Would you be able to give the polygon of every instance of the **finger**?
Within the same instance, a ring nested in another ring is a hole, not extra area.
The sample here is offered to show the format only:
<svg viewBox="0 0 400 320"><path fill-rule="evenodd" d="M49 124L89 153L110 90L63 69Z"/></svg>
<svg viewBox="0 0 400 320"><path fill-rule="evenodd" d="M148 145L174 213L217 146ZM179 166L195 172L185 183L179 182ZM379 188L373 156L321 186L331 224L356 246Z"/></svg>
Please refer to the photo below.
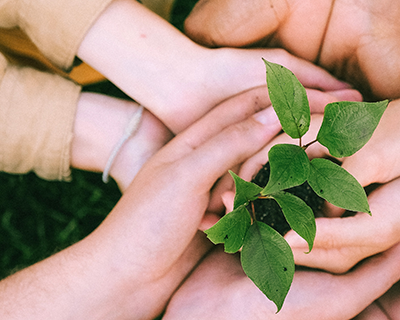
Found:
<svg viewBox="0 0 400 320"><path fill-rule="evenodd" d="M342 208L336 206L326 201L325 200L323 211L323 215L326 217L332 217L330 218L337 217L342 217L344 213L345 215L346 210Z"/></svg>
<svg viewBox="0 0 400 320"><path fill-rule="evenodd" d="M390 320L386 314L379 305L374 302L366 308L359 314L351 320Z"/></svg>
<svg viewBox="0 0 400 320"><path fill-rule="evenodd" d="M295 56L282 49L253 49L254 52L259 52L260 57L261 57L268 61L279 64L292 71L305 88L309 88L318 89L324 91L338 91L351 89L350 85L341 81L340 81L324 69L310 62Z"/></svg>
<svg viewBox="0 0 400 320"><path fill-rule="evenodd" d="M399 100L391 102L385 111L378 125L371 138L363 148L350 157L344 159L342 166L349 172L359 181L361 185L366 186L372 183L385 183L394 179L400 175L400 168L399 164L400 152L398 141L399 132L398 119L400 115L400 109Z"/></svg>
<svg viewBox="0 0 400 320"><path fill-rule="evenodd" d="M356 90L350 89L345 89L330 91L322 91L314 89L306 88L308 98L310 107L311 113L319 113L323 114L327 104L339 101L345 101L343 100L352 101L361 101L362 97L360 93Z"/></svg>
<svg viewBox="0 0 400 320"><path fill-rule="evenodd" d="M400 278L400 273L398 270L398 266L400 262L400 245L397 244L384 252L376 256L370 258L365 261L353 271L347 274L342 278L342 282L347 285L349 296L360 294L364 295L364 301L358 299L359 306L354 305L354 309L362 310L366 302L372 303L376 299L381 296L395 284Z"/></svg>
<svg viewBox="0 0 400 320"><path fill-rule="evenodd" d="M203 231L207 229L212 227L221 217L220 215L212 212L207 211L202 220L198 229ZM227 191L222 194L221 195L221 200L226 209L226 213L231 212L233 209L233 204L235 193L232 191Z"/></svg>
<svg viewBox="0 0 400 320"><path fill-rule="evenodd" d="M200 224L198 229L201 231L204 231L210 228L218 222L221 217L220 216L213 213L207 212L206 212Z"/></svg>
<svg viewBox="0 0 400 320"><path fill-rule="evenodd" d="M345 89L341 90L337 90L328 92L330 94L334 96L337 100L338 101L359 101L359 102L363 101L363 98L360 92L356 90L352 89Z"/></svg>
<svg viewBox="0 0 400 320"><path fill-rule="evenodd" d="M239 176L243 179L250 181L268 160L268 153L272 146L278 144L284 143L293 144L298 144L298 140L290 138L287 134L280 134L256 154L243 163L239 172ZM313 114L311 124L308 132L302 137L303 145L307 144L315 139L321 123L322 123L322 114ZM310 158L319 157L323 156L327 154L326 148L322 146L318 143L313 143L306 151Z"/></svg>
<svg viewBox="0 0 400 320"><path fill-rule="evenodd" d="M232 177L228 172L222 176L218 181L212 189L211 194L209 205L207 211L213 212L222 216L225 212L225 207L223 202L222 197L224 193L234 189L234 182ZM229 169L234 172L238 172L238 165L234 168Z"/></svg>
<svg viewBox="0 0 400 320"><path fill-rule="evenodd" d="M246 119L253 114L270 106L270 102L266 86L254 88L230 98L217 106L202 118L179 135L177 139L173 140L173 147L181 152L172 154L177 158L181 158L183 154L189 153L211 138L219 133L226 128L233 124L238 123ZM265 126L271 125L271 131L276 132L278 119L272 109L265 114ZM172 160L170 152L167 157Z"/></svg>
<svg viewBox="0 0 400 320"><path fill-rule="evenodd" d="M314 299L313 304L321 297L322 302L329 302L323 313L331 315L332 319L349 319L354 317L388 290L400 277L398 270L398 264L400 261L400 249L396 246L383 253L367 259L351 271L343 275L325 275L325 283L324 290L325 296L321 291ZM305 285L312 286L313 280L308 284L304 283ZM321 273L320 276L319 281L323 280ZM308 273L312 273L309 271L302 271ZM316 273L314 278L319 276ZM296 273L294 283L296 281ZM308 315L315 314L315 312Z"/></svg>
<svg viewBox="0 0 400 320"><path fill-rule="evenodd" d="M285 237L291 247L294 253L296 263L310 267L319 268L338 273L345 272L355 264L364 258L383 251L387 249L400 240L400 235L398 231L400 228L400 220L396 213L400 204L400 196L398 192L400 185L400 178L375 190L369 197L369 201L372 217L365 213L359 213L352 217L340 218L316 218L317 231L313 249L310 254L304 254L307 250L307 245L304 240L291 230Z"/></svg>
<svg viewBox="0 0 400 320"><path fill-rule="evenodd" d="M185 22L185 33L194 40L202 45L211 46L234 46L241 47L256 42L275 31L288 13L287 1L268 1L260 0L254 1L232 0L209 1L205 0L200 0L196 5Z"/></svg>
<svg viewBox="0 0 400 320"><path fill-rule="evenodd" d="M379 249L371 245L371 237L378 236L377 231L372 224L367 222L370 217L366 214L360 214L360 216L345 218L316 218L317 233L312 251L306 255L308 246L304 239L292 230L285 235L285 238L291 247L294 255L296 264L314 268L322 269L336 273L342 273L347 271L359 261L368 256L376 253L384 249L379 246Z"/></svg>
<svg viewBox="0 0 400 320"><path fill-rule="evenodd" d="M185 159L185 165L192 173L193 179L197 179L202 182L208 191L217 178L223 175L230 168L242 162L259 150L273 138L277 134L280 129L280 125L277 119L271 125L271 117L275 114L273 108L268 108L259 112L243 122L235 124L227 128L219 134L194 150ZM204 172L208 172L210 179L204 176Z"/></svg>

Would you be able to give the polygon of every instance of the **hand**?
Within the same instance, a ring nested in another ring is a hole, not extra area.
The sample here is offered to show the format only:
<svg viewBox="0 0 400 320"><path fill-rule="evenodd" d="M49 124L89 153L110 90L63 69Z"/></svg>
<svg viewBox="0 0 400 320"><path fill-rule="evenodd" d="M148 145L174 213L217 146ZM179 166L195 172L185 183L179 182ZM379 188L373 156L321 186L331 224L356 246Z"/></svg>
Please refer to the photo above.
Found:
<svg viewBox="0 0 400 320"><path fill-rule="evenodd" d="M248 320L261 319L295 319L299 320L328 319L334 320L351 319L387 290L400 278L398 267L400 260L400 244L396 246L381 254L366 260L349 273L342 275L335 275L315 270L297 270L290 290L281 311L277 314L275 305L267 299L244 273L240 265L239 254L232 255L222 252L222 247L217 247L195 270L171 299L163 319L214 319L218 320L227 319Z"/></svg>
<svg viewBox="0 0 400 320"><path fill-rule="evenodd" d="M102 318L112 319L121 318L150 319L162 311L171 295L208 249L210 244L205 242L204 234L199 238L198 227L208 205L211 190L216 181L230 168L242 162L256 152L280 131L280 127L263 86L226 101L184 132L172 140L144 165L113 210L99 227L85 239L41 262L21 271L0 282L0 319L12 318L44 319L71 318L75 319Z"/></svg>
<svg viewBox="0 0 400 320"><path fill-rule="evenodd" d="M137 103L94 93L81 93L78 103L75 119L71 153L71 166L83 170L99 172L104 171L107 161L114 147L122 136L129 120L138 108ZM128 139L119 151L113 163L110 173L117 183L121 191L124 192L145 162L172 138L172 134L163 123L147 110L144 110L140 124L134 135Z"/></svg>
<svg viewBox="0 0 400 320"><path fill-rule="evenodd" d="M385 320L392 319L397 320L399 316L399 309L400 297L399 293L400 287L400 282L398 282L382 296L376 300L370 305L362 312L352 320Z"/></svg>
<svg viewBox="0 0 400 320"><path fill-rule="evenodd" d="M400 98L399 80L400 69L399 40L400 31L396 22L400 17L400 3L388 0L377 2L364 0L355 2L310 0L306 1L291 0L287 1L261 0L254 1L230 0L200 0L185 23L186 33L193 39L204 45L213 46L247 46L252 45L284 48L293 54L320 65L335 75L352 84L368 98Z"/></svg>
<svg viewBox="0 0 400 320"><path fill-rule="evenodd" d="M304 86L325 91L333 91L346 89L342 94L347 93L347 100L352 100L360 94L349 89L348 85L337 80L324 70L311 63L295 57L281 49L240 49L224 48L213 50L197 45L166 22L136 1L126 0L117 0L112 2L86 34L78 50L78 56L105 76L135 100L147 108L173 132L178 133L205 114L217 104L234 95L254 87L264 85L266 81L265 66L261 58L284 65L295 73Z"/></svg>
<svg viewBox="0 0 400 320"><path fill-rule="evenodd" d="M234 190L234 185L233 180L230 174L226 173L218 182L213 189L212 195L207 213L200 226L201 231L212 227L218 221L221 216L221 212L225 212L225 208L233 207ZM305 144L315 139L322 121L322 114L326 104L341 100L341 95L337 92L326 93L310 89L306 89L312 116L312 120L310 128L306 135L302 139ZM245 180L250 181L255 173L257 173L268 160L268 152L272 146L277 143L293 143L297 145L298 141L292 139L284 133L275 138L266 146L238 167L234 169ZM308 148L307 151L313 157L325 155L327 151L323 148L315 144ZM230 212L233 208L226 211Z"/></svg>
<svg viewBox="0 0 400 320"><path fill-rule="evenodd" d="M342 167L354 176L363 187L376 183L382 184L390 181L400 176L400 145L397 140L400 135L400 129L398 125L398 119L400 119L400 100L395 100L390 102L370 140L357 152L349 157L337 159L342 162ZM248 160L242 172L248 179L269 159L267 154L272 145L279 143L298 143L297 140L292 139L285 134L282 134L255 156ZM312 120L311 128L304 138L305 143L314 140L320 127L322 120L322 116L314 116ZM307 150L310 158L328 156L328 150L324 147L317 143ZM330 216L339 216L345 212L342 210L337 210L328 214ZM313 113L322 113L322 109L312 108Z"/></svg>
<svg viewBox="0 0 400 320"><path fill-rule="evenodd" d="M398 193L400 186L400 178L396 179L376 190L368 197L372 213L372 217L366 214L360 213L352 217L340 218L316 218L317 231L313 249L310 254L304 254L308 247L305 241L292 230L285 236L293 250L296 264L322 269L337 273L344 272L366 257L385 250L400 240L398 231L400 227L400 221L396 212L400 200ZM346 168L352 173L356 172L356 178L364 177L362 182L386 182L397 177L396 169L397 153L396 133L397 127L395 123L397 109L396 105L391 105L371 140L356 154L343 160ZM242 178L249 181L252 177L268 160L268 152L275 143L297 143L284 133L275 139L258 153L246 161L241 167L239 174ZM322 115L313 115L310 129L302 139L305 144L315 139L322 120ZM310 158L326 156L327 149L318 144L314 144L306 150ZM324 213L327 217L340 216L344 211L328 204ZM233 192L224 194L225 205L229 207L233 199ZM393 147L380 151L386 137L394 143ZM381 159L377 168L365 170L368 165L374 163L374 159ZM351 160L354 156L362 165L356 169L358 163ZM390 175L377 175L382 170L385 174L387 170ZM390 171L391 165L396 166ZM370 152L363 152L364 148ZM373 180L378 178L383 180ZM379 152L383 152L382 156Z"/></svg>
<svg viewBox="0 0 400 320"><path fill-rule="evenodd" d="M397 179L382 186L373 192L368 198L372 214L372 217L364 213L358 213L354 216L343 218L316 218L317 231L313 249L310 254L304 254L307 250L307 246L299 236L291 230L285 237L293 250L296 264L319 268L338 273L347 271L358 262L366 257L385 251L400 240L400 219L397 213L400 203L400 179Z"/></svg>
<svg viewBox="0 0 400 320"><path fill-rule="evenodd" d="M388 107L384 113L372 137L363 148L353 155L347 158L342 159L342 167L351 173L360 183L364 187L374 183L386 183L400 176L400 145L398 139L400 135L400 129L397 122L400 118L400 100L396 100L389 103Z"/></svg>

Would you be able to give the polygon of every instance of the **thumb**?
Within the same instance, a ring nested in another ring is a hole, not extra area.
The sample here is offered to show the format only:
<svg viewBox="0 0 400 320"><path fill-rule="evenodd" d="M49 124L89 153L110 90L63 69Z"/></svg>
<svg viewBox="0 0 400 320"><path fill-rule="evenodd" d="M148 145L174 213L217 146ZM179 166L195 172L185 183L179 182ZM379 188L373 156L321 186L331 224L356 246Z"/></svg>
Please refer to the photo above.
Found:
<svg viewBox="0 0 400 320"><path fill-rule="evenodd" d="M242 47L256 42L275 32L279 25L280 21L283 21L289 10L286 1L245 0L200 0L196 5L188 17L185 22L185 33L195 41L203 45L210 46L227 46Z"/></svg>

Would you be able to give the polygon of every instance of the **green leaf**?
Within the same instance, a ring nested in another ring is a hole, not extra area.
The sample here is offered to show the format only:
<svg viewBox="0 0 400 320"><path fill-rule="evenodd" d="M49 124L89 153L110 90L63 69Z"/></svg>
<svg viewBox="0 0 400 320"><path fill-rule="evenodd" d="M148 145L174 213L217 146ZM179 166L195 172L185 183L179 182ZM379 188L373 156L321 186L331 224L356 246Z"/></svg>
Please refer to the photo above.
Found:
<svg viewBox="0 0 400 320"><path fill-rule="evenodd" d="M355 178L343 168L332 162L326 159L315 158L311 161L310 174L308 181L311 187L318 195L336 206L352 211L365 212L371 214L366 194L363 188Z"/></svg>
<svg viewBox="0 0 400 320"><path fill-rule="evenodd" d="M268 154L271 171L269 180L266 187L261 191L261 195L265 195L296 186L300 185L306 181L309 175L310 167L310 161L304 149L298 146L290 144L279 144L272 147Z"/></svg>
<svg viewBox="0 0 400 320"><path fill-rule="evenodd" d="M246 208L242 205L233 211L229 213L224 216L212 227L204 231L209 239L215 244L224 243L225 252L230 253L235 253L242 247L245 235L247 231L251 224L251 219L249 214Z"/></svg>
<svg viewBox="0 0 400 320"><path fill-rule="evenodd" d="M267 76L267 85L270 99L273 107L279 119L283 129L291 138L300 138L308 131L310 123L310 110L306 92L302 85L291 71L280 65L269 62L263 59L266 66Z"/></svg>
<svg viewBox="0 0 400 320"><path fill-rule="evenodd" d="M234 201L234 209L235 209L242 205L246 204L250 201L255 200L259 194L261 192L262 188L255 184L244 180L242 179L233 172L229 171L234 180L235 184L236 191Z"/></svg>
<svg viewBox="0 0 400 320"><path fill-rule="evenodd" d="M311 251L313 246L314 241L316 232L316 226L314 214L312 210L303 200L296 196L288 192L281 191L270 196L275 199L281 208L284 215L291 228L297 233L305 240L307 241L309 247L309 251Z"/></svg>
<svg viewBox="0 0 400 320"><path fill-rule="evenodd" d="M295 269L293 254L290 247L283 237L271 227L261 222L257 221L249 228L244 240L243 248L241 254L241 261L244 272L267 297L275 303L278 309L277 313L281 308L292 283Z"/></svg>
<svg viewBox="0 0 400 320"><path fill-rule="evenodd" d="M388 104L388 100L374 103L362 102L350 102L346 101L331 103L326 106L325 109L323 122L316 139L323 145L328 148L331 155L335 157L346 157L353 154L365 145L366 142L370 139L380 120Z"/></svg>

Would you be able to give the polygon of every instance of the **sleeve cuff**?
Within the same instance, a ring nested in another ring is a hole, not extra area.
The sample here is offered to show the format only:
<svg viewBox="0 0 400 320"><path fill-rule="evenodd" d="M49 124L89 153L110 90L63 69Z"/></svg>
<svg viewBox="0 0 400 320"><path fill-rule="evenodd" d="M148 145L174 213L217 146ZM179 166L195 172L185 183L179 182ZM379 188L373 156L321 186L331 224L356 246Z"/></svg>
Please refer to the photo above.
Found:
<svg viewBox="0 0 400 320"><path fill-rule="evenodd" d="M39 49L50 61L63 70L68 71L72 68L75 56L81 42L84 36L94 22L105 8L110 4L112 0L87 0L83 1L79 0L37 0L33 1L27 0L20 0L20 5L18 9L19 19L19 25L26 33Z"/></svg>
<svg viewBox="0 0 400 320"><path fill-rule="evenodd" d="M9 65L3 74L0 84L0 170L10 173L20 174L34 171L39 177L49 180L70 180L70 173L71 144L73 136L73 127L77 103L80 92L79 86L59 76L42 72L29 68L20 68ZM0 68L3 64L0 60Z"/></svg>

